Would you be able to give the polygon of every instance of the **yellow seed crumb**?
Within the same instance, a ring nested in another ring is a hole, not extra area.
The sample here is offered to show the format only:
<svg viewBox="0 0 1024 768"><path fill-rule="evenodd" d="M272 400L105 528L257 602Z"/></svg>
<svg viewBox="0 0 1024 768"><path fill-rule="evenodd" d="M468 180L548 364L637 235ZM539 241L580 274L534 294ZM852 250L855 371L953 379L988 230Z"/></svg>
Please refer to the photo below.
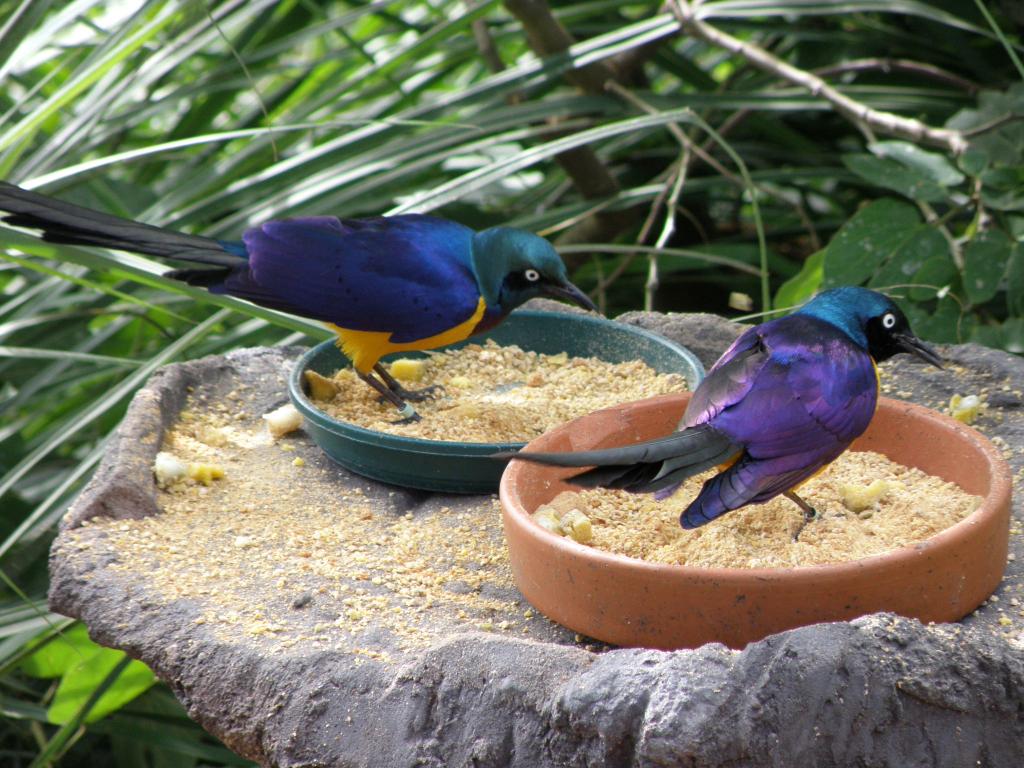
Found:
<svg viewBox="0 0 1024 768"><path fill-rule="evenodd" d="M302 467L306 464L302 457L295 457L292 462L293 466L298 467Z"/></svg>
<svg viewBox="0 0 1024 768"><path fill-rule="evenodd" d="M532 515L533 520L546 530L557 535L563 535L560 518L556 510L551 505L541 505Z"/></svg>
<svg viewBox="0 0 1024 768"><path fill-rule="evenodd" d="M866 485L851 483L844 483L839 488L843 504L850 512L860 513L872 507L885 497L891 489L890 485L886 480L877 479Z"/></svg>
<svg viewBox="0 0 1024 768"><path fill-rule="evenodd" d="M332 378L326 377L312 370L305 370L304 377L309 389L310 396L313 400L320 401L329 401L333 399L338 391L338 386L336 381Z"/></svg>
<svg viewBox="0 0 1024 768"><path fill-rule="evenodd" d="M582 544L587 544L591 542L593 538L593 530L591 522L588 516L578 509L571 509L562 516L560 523L562 529L566 536Z"/></svg>
<svg viewBox="0 0 1024 768"><path fill-rule="evenodd" d="M402 358L394 361L390 365L390 372L393 377L402 381L417 382L423 379L426 367L426 360L422 359L416 359Z"/></svg>
<svg viewBox="0 0 1024 768"><path fill-rule="evenodd" d="M948 410L951 416L961 422L970 425L975 421L984 407L984 402L979 396L975 395L962 396L958 394L954 394L950 400Z"/></svg>
<svg viewBox="0 0 1024 768"><path fill-rule="evenodd" d="M188 476L195 481L209 487L214 480L225 478L225 473L224 469L217 465L205 463L191 463L188 467Z"/></svg>
<svg viewBox="0 0 1024 768"><path fill-rule="evenodd" d="M160 451L155 458L153 469L158 485L163 488L168 487L179 481L183 480L188 475L188 465L175 455L167 451Z"/></svg>
<svg viewBox="0 0 1024 768"><path fill-rule="evenodd" d="M294 406L290 403L262 416L271 434L275 439L295 430L299 429L302 423L302 416Z"/></svg>

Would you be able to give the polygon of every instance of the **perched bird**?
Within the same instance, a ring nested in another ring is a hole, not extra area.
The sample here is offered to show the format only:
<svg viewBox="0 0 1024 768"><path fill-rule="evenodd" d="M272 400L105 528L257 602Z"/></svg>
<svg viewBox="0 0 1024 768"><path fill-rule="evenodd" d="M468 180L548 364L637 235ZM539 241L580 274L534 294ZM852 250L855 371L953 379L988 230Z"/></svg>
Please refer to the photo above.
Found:
<svg viewBox="0 0 1024 768"><path fill-rule="evenodd" d="M568 280L564 263L547 240L528 232L505 226L476 231L462 224L426 215L405 215L351 219L323 216L268 221L244 232L241 241L226 241L172 231L98 212L0 182L0 211L6 224L41 230L44 241L104 247L197 264L202 267L170 270L166 276L266 307L325 322L337 335L337 342L361 378L400 410L405 421L419 418L407 401L429 397L429 390L406 391L378 361L391 352L431 349L454 343L498 325L514 309L534 296L552 296L597 311L591 299Z"/></svg>
<svg viewBox="0 0 1024 768"><path fill-rule="evenodd" d="M572 477L568 482L585 487L603 487L655 493L659 499L672 495L685 479L714 467L720 468L680 516L683 528L697 528L731 510L784 495L798 504L809 521L816 513L794 490L833 461L867 428L877 405L879 385L876 363L905 351L941 368L940 358L914 335L903 312L884 294L858 287L842 287L823 292L793 314L745 330L717 362L693 394L677 431L665 437L628 446L580 452L510 454L516 458L557 466L594 467Z"/></svg>

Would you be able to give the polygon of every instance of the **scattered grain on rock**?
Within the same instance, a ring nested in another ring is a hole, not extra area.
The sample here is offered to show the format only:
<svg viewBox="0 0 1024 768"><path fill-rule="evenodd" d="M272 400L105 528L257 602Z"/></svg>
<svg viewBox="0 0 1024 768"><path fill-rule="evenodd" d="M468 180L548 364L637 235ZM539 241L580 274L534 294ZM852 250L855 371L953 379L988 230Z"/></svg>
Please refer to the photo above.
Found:
<svg viewBox="0 0 1024 768"><path fill-rule="evenodd" d="M391 663L404 651L423 647L443 635L490 626L496 632L524 632L523 602L512 584L496 499L485 499L423 517L368 498L360 488L338 487L335 468L326 461L310 461L318 450L310 445L306 458L279 449L257 416L240 423L211 405L192 401L184 418L166 435L162 448L186 465L216 465L225 469L224 478L208 486L186 479L156 490L160 515L137 520L94 519L67 535L67 546L74 547L82 533L102 528L104 545L117 555L108 567L132 573L132 578L166 600L186 600L200 611L195 621L229 642L272 640L278 647L307 646L348 649L358 663ZM317 595L297 612L295 594ZM200 438L215 432L224 436L211 445ZM302 468L301 482L296 482L294 465ZM312 620L297 621L297 613Z"/></svg>
<svg viewBox="0 0 1024 768"><path fill-rule="evenodd" d="M687 389L685 379L679 374L659 374L640 360L615 364L595 358L575 358L563 353L551 355L525 351L515 345L502 347L490 340L484 343L430 354L416 370L417 388L440 385L445 389L439 397L414 404L423 420L410 424L395 424L394 406L380 402L377 394L358 379L350 367L335 373L337 395L316 401L318 406L332 417L377 431L426 439L472 442L525 442L562 423L595 410L621 403ZM408 361L396 361L395 377L409 380ZM331 391L326 386L317 391Z"/></svg>

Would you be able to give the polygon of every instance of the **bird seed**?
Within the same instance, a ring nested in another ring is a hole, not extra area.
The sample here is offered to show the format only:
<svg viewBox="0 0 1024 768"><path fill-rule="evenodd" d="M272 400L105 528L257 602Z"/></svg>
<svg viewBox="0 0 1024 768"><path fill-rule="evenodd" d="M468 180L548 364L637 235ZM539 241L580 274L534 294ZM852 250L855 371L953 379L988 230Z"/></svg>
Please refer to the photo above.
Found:
<svg viewBox="0 0 1024 768"><path fill-rule="evenodd" d="M983 501L954 484L894 462L876 452L846 452L820 475L800 487L800 496L818 510L818 517L805 526L796 541L793 537L803 521L803 512L790 500L780 496L764 504L752 505L730 512L696 530L681 529L679 515L696 496L705 480L716 474L713 470L688 480L676 494L660 503L652 495L600 489L566 492L540 508L578 509L589 518L592 530L591 547L656 563L704 567L769 568L818 565L860 559L920 542L965 519ZM844 502L852 487L879 490L885 493L865 493L852 512Z"/></svg>
<svg viewBox="0 0 1024 768"><path fill-rule="evenodd" d="M501 346L489 339L483 344L470 344L462 348L429 354L417 370L416 388L438 385L444 388L438 397L413 404L422 421L398 425L395 407L379 400L377 393L360 381L351 368L340 369L334 376L335 394L328 399L317 399L317 392L329 391L319 382L311 392L318 407L334 418L380 432L418 438L459 442L526 442L560 424L593 411L623 403L688 389L684 377L678 374L660 374L642 361L613 363L595 358L570 357L565 353L551 355L524 350L515 345ZM407 360L398 360L391 364L391 373L401 380L412 370Z"/></svg>

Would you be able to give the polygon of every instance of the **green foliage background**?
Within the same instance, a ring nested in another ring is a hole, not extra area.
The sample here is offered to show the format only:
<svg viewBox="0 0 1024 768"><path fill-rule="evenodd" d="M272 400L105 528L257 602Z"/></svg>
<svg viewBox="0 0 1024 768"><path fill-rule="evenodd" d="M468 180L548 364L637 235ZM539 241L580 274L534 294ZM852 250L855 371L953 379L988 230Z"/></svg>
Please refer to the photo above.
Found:
<svg viewBox="0 0 1024 768"><path fill-rule="evenodd" d="M1024 90L1020 51L1024 13L1014 0L851 0L847 2L708 0L697 8L702 21L828 83L864 107L968 132L969 149L958 154L841 116L826 100L689 33L658 0L553 2L553 22L540 0L377 0L134 0L0 0L0 177L69 200L149 222L231 238L260 218L330 212L347 216L430 210L477 227L512 222L555 239L575 276L611 314L638 307L730 313L730 294L747 294L758 311L794 306L822 286L860 282L897 293L920 335L938 342L973 341L1024 353ZM82 628L46 611L46 552L57 522L96 465L133 392L158 365L246 346L312 342L325 334L318 326L164 280L160 264L123 254L43 244L27 233L0 227L0 708L0 763L11 765L191 766L245 764L191 723L170 694L142 665L92 643ZM542 47L545 30L569 31L576 42L562 53Z"/></svg>

